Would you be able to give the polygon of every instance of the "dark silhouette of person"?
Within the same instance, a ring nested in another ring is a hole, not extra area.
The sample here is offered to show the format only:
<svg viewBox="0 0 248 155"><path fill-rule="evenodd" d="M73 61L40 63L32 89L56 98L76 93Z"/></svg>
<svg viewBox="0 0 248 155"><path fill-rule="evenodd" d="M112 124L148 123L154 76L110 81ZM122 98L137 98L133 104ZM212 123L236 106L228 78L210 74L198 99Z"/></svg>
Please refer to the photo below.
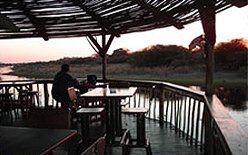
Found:
<svg viewBox="0 0 248 155"><path fill-rule="evenodd" d="M69 71L69 65L67 64L62 64L61 67L61 71L57 73L55 77L54 78L52 89L52 95L55 100L61 103L61 107L69 107L69 104L70 100L69 95L67 89L70 87L79 87L80 83L79 81L75 79L68 73Z"/></svg>

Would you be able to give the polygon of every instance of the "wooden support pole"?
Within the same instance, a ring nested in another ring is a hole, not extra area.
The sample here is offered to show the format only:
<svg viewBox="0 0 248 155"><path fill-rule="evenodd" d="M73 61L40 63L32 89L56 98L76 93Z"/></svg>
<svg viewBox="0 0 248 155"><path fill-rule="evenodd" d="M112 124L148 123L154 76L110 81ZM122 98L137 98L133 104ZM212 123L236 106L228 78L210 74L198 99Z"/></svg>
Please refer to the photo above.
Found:
<svg viewBox="0 0 248 155"><path fill-rule="evenodd" d="M96 39L90 34L87 34L87 35L91 41L97 49L99 51L95 51L102 57L102 77L103 81L106 81L106 73L107 59L106 55L109 48L115 36L116 35L111 34L111 35L107 43L106 42L106 35L103 31L102 36L102 46L100 46Z"/></svg>
<svg viewBox="0 0 248 155"><path fill-rule="evenodd" d="M215 0L203 0L199 3L201 4L198 9L200 14L201 19L203 28L205 35L205 40L206 42L205 47L204 49L207 56L207 60L206 77L206 95L212 95L214 92L214 86L213 82L214 76L214 64L215 66L214 59L214 46L216 41L215 22Z"/></svg>
<svg viewBox="0 0 248 155"><path fill-rule="evenodd" d="M204 109L204 114L205 130L205 137L204 150L204 154L213 155L214 155L214 151L213 136L213 125L211 116L210 112L206 106L205 104Z"/></svg>
<svg viewBox="0 0 248 155"><path fill-rule="evenodd" d="M102 34L102 47L100 52L102 55L102 78L105 83L106 79L106 71L107 73L106 69L107 63L106 55L107 51L105 51L106 39L106 35L104 34Z"/></svg>
<svg viewBox="0 0 248 155"><path fill-rule="evenodd" d="M162 127L164 124L164 103L165 93L165 89L163 88L161 88L160 92L161 94L159 100L159 123Z"/></svg>
<svg viewBox="0 0 248 155"><path fill-rule="evenodd" d="M215 62L214 58L215 60L214 51L214 45L209 45L211 44L206 43L205 48L207 55L206 73L205 83L207 85L205 86L206 88L206 95L208 96L212 96L210 95L214 94L214 74Z"/></svg>

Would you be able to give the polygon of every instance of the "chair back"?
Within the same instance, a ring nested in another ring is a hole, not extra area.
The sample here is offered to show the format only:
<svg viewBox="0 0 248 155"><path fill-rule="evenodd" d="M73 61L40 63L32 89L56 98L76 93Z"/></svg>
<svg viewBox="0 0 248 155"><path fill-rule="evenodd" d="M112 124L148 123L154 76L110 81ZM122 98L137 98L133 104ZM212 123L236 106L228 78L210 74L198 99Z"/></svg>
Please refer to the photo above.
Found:
<svg viewBox="0 0 248 155"><path fill-rule="evenodd" d="M72 107L75 108L76 111L78 108L77 104L76 106L77 95L75 91L75 88L73 87L69 87L67 90L71 101Z"/></svg>
<svg viewBox="0 0 248 155"><path fill-rule="evenodd" d="M49 108L31 108L28 112L27 120L28 126L28 127L39 128L59 129L69 129L71 126L71 118L70 109L66 108L59 109Z"/></svg>
<svg viewBox="0 0 248 155"><path fill-rule="evenodd" d="M92 145L85 150L81 155L104 155L105 153L105 147L106 143L105 136L103 137L101 137L95 141Z"/></svg>
<svg viewBox="0 0 248 155"><path fill-rule="evenodd" d="M95 75L87 75L87 83L94 85L97 83L97 76Z"/></svg>
<svg viewBox="0 0 248 155"><path fill-rule="evenodd" d="M109 88L129 88L130 87L130 83L128 82L123 82L125 81L121 82L109 82Z"/></svg>

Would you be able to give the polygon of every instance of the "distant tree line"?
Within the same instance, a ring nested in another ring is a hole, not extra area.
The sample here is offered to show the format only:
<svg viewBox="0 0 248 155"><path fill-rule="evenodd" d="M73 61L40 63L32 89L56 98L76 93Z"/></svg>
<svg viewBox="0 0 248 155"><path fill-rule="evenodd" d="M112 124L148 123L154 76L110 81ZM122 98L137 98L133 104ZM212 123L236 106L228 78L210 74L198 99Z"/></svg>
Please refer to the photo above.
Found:
<svg viewBox="0 0 248 155"><path fill-rule="evenodd" d="M193 52L182 46L172 45L154 45L145 48L139 51L132 52L125 48L120 48L113 51L113 54L107 56L107 62L110 64L128 63L133 66L138 67L148 67L167 66L178 67L187 65L196 66L201 66L205 65L205 60L202 53L202 49ZM233 70L245 67L247 66L247 53L248 49L247 46L247 42L243 39L235 39L228 42L224 42L220 43L215 46L215 57L216 67L219 69L229 69ZM95 54L95 55L91 57L81 58L76 57L72 58L65 58L54 61L46 62L47 63L55 63L60 64L64 63L75 64L101 64L102 62L101 57ZM40 61L35 63L41 63Z"/></svg>
<svg viewBox="0 0 248 155"><path fill-rule="evenodd" d="M107 63L110 65L115 66L119 64L126 64L132 68L153 68L157 67L164 68L170 68L170 70L175 70L179 68L180 71L186 71L194 70L205 71L205 66L206 60L203 55L203 50L201 49L194 51L190 51L186 48L182 46L172 45L154 45L135 52L132 52L125 48L121 48L114 50L112 54L107 56ZM245 76L247 75L247 50L248 52L247 44L247 40L241 39L235 39L228 42L223 42L216 45L214 50L215 52L215 67L216 71L224 70L225 71L235 71L239 72ZM50 66L50 68L55 65L59 66L61 64L66 63L74 65L86 65L90 66L101 65L103 59L95 53L93 56L84 58L79 57L67 58L46 62L39 62L20 64L16 64L14 70L21 67L26 66L40 68ZM112 74L118 74L117 72ZM23 69L24 71L28 69ZM99 72L99 70L96 71Z"/></svg>

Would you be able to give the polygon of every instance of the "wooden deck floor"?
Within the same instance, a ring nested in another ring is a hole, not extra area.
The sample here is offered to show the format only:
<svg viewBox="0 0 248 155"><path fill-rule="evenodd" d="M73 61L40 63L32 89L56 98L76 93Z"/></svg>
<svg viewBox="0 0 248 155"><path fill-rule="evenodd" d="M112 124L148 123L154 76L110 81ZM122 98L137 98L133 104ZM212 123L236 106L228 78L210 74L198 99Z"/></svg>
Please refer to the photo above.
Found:
<svg viewBox="0 0 248 155"><path fill-rule="evenodd" d="M157 121L151 120L146 120L146 136L150 139L152 152L155 155L181 155L198 155L202 154L199 147L195 149L195 146L191 146L183 137L178 135L174 130L169 127L164 126L160 126ZM12 119L7 115L1 115L0 113L0 125L17 126L25 126L25 121L21 116L16 118L14 116ZM132 116L128 115L124 115L122 119L123 123L123 127L126 128L130 129L132 137L134 137L135 139L136 133L136 119ZM103 133L105 127L100 122L91 124L91 137L95 138ZM113 147L111 148L107 147L107 154L110 155L120 155L121 153L121 148L119 147ZM132 149L131 150L131 155L141 155L146 154L145 149L141 148L134 148ZM77 125L73 127L78 129L80 134L80 124ZM99 130L100 127L103 130Z"/></svg>

